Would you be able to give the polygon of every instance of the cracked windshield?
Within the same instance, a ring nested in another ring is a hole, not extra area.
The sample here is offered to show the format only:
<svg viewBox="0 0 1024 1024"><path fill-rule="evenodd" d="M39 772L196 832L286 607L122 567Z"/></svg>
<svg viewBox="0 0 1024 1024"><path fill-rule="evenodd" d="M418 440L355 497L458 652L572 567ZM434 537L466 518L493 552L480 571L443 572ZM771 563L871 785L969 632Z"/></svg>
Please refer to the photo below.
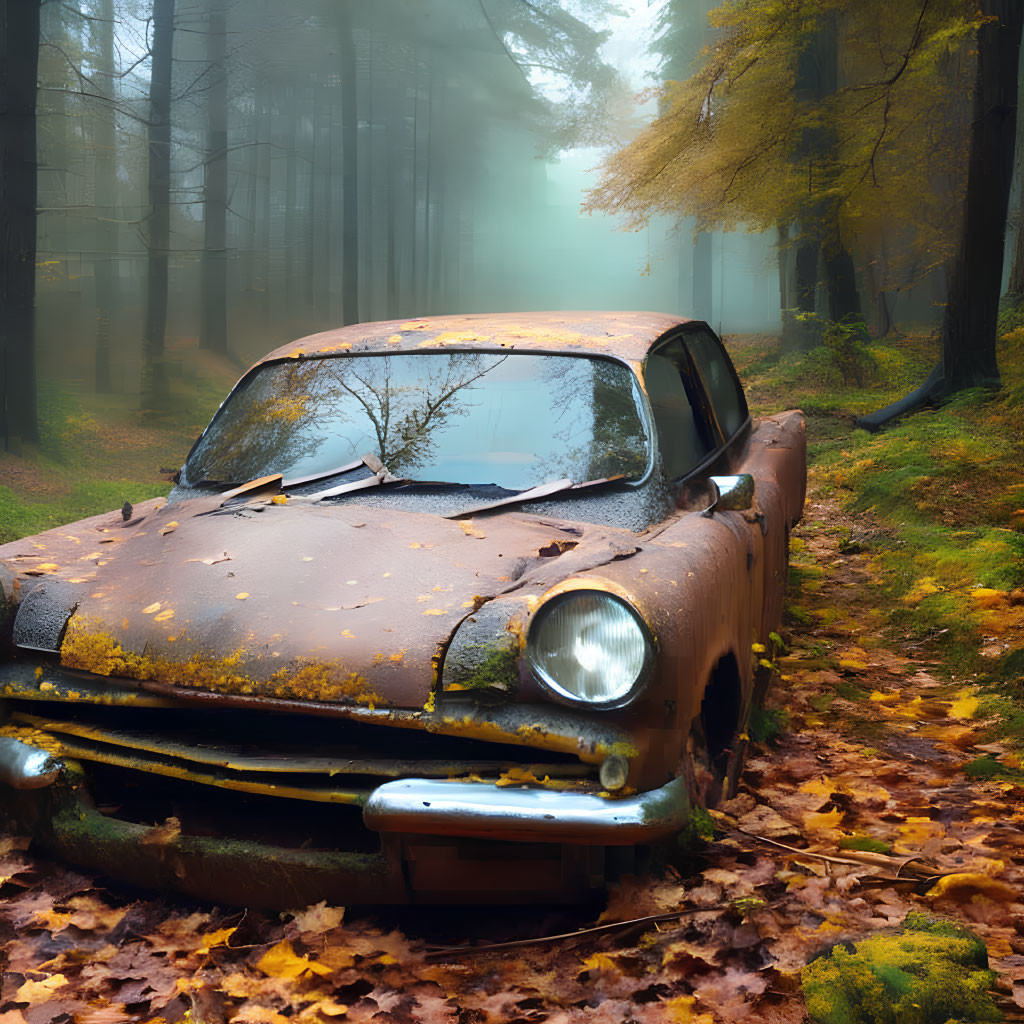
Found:
<svg viewBox="0 0 1024 1024"><path fill-rule="evenodd" d="M1024 1021L1024 119L1021 115L1023 0L0 0L0 1024L981 1024Z"/></svg>

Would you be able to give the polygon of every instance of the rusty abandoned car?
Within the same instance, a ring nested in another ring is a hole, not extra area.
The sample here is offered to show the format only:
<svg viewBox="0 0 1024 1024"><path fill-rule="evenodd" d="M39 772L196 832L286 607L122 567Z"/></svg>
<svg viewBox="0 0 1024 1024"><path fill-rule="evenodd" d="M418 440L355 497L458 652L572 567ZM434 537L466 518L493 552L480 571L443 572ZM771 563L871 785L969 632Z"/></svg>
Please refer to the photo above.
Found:
<svg viewBox="0 0 1024 1024"><path fill-rule="evenodd" d="M287 909L317 901L366 903L577 898L634 850L678 835L694 802L711 803L726 789L743 754L760 649L780 623L790 528L801 515L805 482L804 418L795 410L751 422L739 380L719 340L704 323L649 313L547 313L427 318L350 326L299 340L274 351L243 376L190 453L169 496L0 546L0 667L4 720L0 733L0 789L8 817L48 853L132 884L173 888L207 899Z"/></svg>

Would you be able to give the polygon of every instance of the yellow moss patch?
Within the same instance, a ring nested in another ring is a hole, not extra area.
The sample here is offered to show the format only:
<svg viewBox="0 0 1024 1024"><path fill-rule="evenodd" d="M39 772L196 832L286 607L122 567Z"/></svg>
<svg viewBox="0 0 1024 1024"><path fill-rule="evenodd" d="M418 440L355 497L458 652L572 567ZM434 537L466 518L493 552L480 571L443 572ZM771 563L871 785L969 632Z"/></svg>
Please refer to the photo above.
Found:
<svg viewBox="0 0 1024 1024"><path fill-rule="evenodd" d="M156 656L143 656L125 650L108 634L93 630L78 621L71 621L61 648L61 662L66 666L106 676L116 676L229 694L252 695L302 700L349 701L371 706L388 703L370 689L366 679L355 672L348 671L338 662L312 662L282 667L265 680L254 679L240 669L246 653L240 649L222 658L205 657L197 653L182 661Z"/></svg>

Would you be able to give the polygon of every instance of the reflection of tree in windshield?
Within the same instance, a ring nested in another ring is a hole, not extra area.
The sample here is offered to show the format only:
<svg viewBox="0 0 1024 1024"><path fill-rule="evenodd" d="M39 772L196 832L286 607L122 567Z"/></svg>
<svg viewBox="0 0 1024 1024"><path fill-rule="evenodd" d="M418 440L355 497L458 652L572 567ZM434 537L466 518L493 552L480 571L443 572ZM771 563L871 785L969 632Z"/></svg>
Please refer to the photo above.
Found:
<svg viewBox="0 0 1024 1024"><path fill-rule="evenodd" d="M645 434L637 413L630 372L620 365L604 359L559 358L550 360L544 372L551 389L551 409L556 427L553 433L563 446L561 455L535 468L540 480L565 475L577 482L620 476L640 477L646 468L648 455Z"/></svg>
<svg viewBox="0 0 1024 1024"><path fill-rule="evenodd" d="M324 441L322 433L316 428L314 408L321 368L314 362L291 361L274 367L272 373L260 371L235 392L200 443L188 462L188 479L193 484L206 480L224 483L241 483L275 471L314 456Z"/></svg>
<svg viewBox="0 0 1024 1024"><path fill-rule="evenodd" d="M351 355L269 364L260 368L231 395L188 461L182 480L189 486L204 480L240 482L277 472L289 479L327 474L372 453L396 476L521 490L563 475L577 481L619 475L640 476L647 462L647 441L636 402L631 370L611 361L585 357L510 353L435 351L373 355Z"/></svg>
<svg viewBox="0 0 1024 1024"><path fill-rule="evenodd" d="M372 425L376 438L375 453L389 470L396 474L406 474L422 466L436 447L436 435L451 418L465 414L468 405L462 392L503 362L508 356L492 357L477 353L451 353L444 359L423 360L419 365L428 368L418 379L410 380L406 374L393 374L392 357L329 360L324 363L325 391L343 392L355 399Z"/></svg>

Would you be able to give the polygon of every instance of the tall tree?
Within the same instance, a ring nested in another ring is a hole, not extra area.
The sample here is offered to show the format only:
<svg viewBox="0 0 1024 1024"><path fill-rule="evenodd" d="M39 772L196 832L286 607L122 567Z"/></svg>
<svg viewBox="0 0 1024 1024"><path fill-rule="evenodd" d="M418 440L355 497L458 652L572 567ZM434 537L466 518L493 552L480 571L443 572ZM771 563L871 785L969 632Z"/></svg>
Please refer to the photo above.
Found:
<svg viewBox="0 0 1024 1024"><path fill-rule="evenodd" d="M166 411L168 403L168 383L165 362L165 339L168 304L168 277L170 237L171 113L172 55L174 30L175 0L153 0L152 16L151 71L147 133L148 151L147 215L146 226L147 267L143 343L143 364L141 388L141 408L150 414Z"/></svg>
<svg viewBox="0 0 1024 1024"><path fill-rule="evenodd" d="M222 354L228 352L227 305L228 120L228 90L226 0L208 0L207 48L208 78L206 85L206 154L204 164L204 231L202 261L201 327L199 337L200 347Z"/></svg>
<svg viewBox="0 0 1024 1024"><path fill-rule="evenodd" d="M1002 276L1005 227L1012 179L1018 100L1018 66L1024 15L1022 0L980 0L980 10L984 19L978 31L978 50L966 190L960 244L952 264L941 337L945 393L977 386L999 386L1000 379L996 356L996 325Z"/></svg>
<svg viewBox="0 0 1024 1024"><path fill-rule="evenodd" d="M34 308L35 280L37 181L36 135L36 94L40 23L39 0L0 0L0 429L6 450L17 450L22 442L34 442L38 439L34 347Z"/></svg>
<svg viewBox="0 0 1024 1024"><path fill-rule="evenodd" d="M112 391L111 342L111 329L117 298L116 252L118 243L118 226L116 222L117 178L116 129L115 125L114 14L113 0L99 0L97 20L90 23L94 33L97 65L96 88L108 102L97 106L94 132L95 157L97 257L94 268L96 316L95 345L95 387L99 393Z"/></svg>

